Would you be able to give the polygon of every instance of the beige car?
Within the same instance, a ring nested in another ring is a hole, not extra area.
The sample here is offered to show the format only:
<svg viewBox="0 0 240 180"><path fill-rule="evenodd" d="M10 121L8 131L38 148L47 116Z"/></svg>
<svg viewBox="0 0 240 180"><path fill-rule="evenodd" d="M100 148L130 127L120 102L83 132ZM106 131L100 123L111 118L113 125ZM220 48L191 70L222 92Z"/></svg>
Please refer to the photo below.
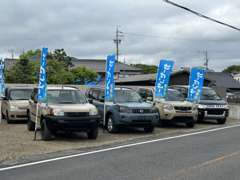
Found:
<svg viewBox="0 0 240 180"><path fill-rule="evenodd" d="M38 107L38 111L37 126L40 128L42 140L49 140L53 138L57 133L61 131L70 132L86 132L89 139L96 139L98 135L98 126L100 117L97 109L94 105L90 104L83 93L76 88L72 87L61 87L48 87L47 92L47 103L39 103ZM31 98L29 101L29 109L28 130L33 131L35 127L37 107L37 95L38 89L34 88Z"/></svg>
<svg viewBox="0 0 240 180"><path fill-rule="evenodd" d="M167 96L163 99L154 99L154 88L145 88L143 87L138 89L138 93L139 93L141 97L147 101L151 101L154 102L155 106L158 108L160 117L160 122L162 125L166 122L185 123L187 127L194 127L195 122L197 121L197 117L198 113L196 105L190 102L186 101L185 100L184 96L179 91L172 89L168 89Z"/></svg>
<svg viewBox="0 0 240 180"><path fill-rule="evenodd" d="M21 87L7 87L4 94L5 94L3 98L1 107L2 117L4 119L6 119L7 123L9 123L13 121L23 120L27 120L27 113L28 105L28 101L30 98L33 88Z"/></svg>

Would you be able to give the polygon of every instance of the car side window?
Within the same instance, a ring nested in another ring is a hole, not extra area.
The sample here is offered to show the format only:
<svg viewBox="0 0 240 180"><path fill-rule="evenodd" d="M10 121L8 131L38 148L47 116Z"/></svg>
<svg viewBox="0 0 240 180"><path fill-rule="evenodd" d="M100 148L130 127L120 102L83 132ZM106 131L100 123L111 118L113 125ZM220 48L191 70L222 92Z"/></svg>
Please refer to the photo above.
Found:
<svg viewBox="0 0 240 180"><path fill-rule="evenodd" d="M98 98L98 90L93 90L91 95L93 99L97 100Z"/></svg>
<svg viewBox="0 0 240 180"><path fill-rule="evenodd" d="M146 99L147 97L146 90L142 88L138 90L138 92L141 97L141 98Z"/></svg>

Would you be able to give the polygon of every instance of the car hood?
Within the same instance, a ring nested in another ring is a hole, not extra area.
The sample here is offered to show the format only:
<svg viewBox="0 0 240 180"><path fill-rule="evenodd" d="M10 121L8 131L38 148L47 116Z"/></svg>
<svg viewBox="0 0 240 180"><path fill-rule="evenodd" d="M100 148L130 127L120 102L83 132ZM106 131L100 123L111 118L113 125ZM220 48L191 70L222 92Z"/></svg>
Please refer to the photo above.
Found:
<svg viewBox="0 0 240 180"><path fill-rule="evenodd" d="M131 108L150 108L154 106L150 103L142 102L143 103L138 103L134 102L134 103L129 102L127 103L119 103L116 105L123 106Z"/></svg>
<svg viewBox="0 0 240 180"><path fill-rule="evenodd" d="M170 104L174 106L191 107L194 105L190 102L186 101L165 101L165 104Z"/></svg>
<svg viewBox="0 0 240 180"><path fill-rule="evenodd" d="M91 110L96 110L96 107L93 105L88 103L86 104L59 104L55 105L49 104L48 107L55 109L59 109L65 112L89 112Z"/></svg>
<svg viewBox="0 0 240 180"><path fill-rule="evenodd" d="M15 106L19 108L26 109L28 108L29 102L28 100L11 100L10 103L10 105Z"/></svg>
<svg viewBox="0 0 240 180"><path fill-rule="evenodd" d="M208 105L226 105L227 104L226 101L222 100L200 100L199 104Z"/></svg>

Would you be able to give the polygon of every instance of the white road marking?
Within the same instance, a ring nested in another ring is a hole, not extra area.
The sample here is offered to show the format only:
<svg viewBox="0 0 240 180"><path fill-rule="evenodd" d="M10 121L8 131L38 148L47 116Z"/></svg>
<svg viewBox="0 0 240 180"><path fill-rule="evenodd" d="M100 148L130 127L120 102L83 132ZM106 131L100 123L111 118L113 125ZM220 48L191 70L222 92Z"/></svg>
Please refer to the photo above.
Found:
<svg viewBox="0 0 240 180"><path fill-rule="evenodd" d="M41 164L51 162L67 159L77 157L83 156L100 153L109 151L121 149L135 146L147 144L157 142L171 140L185 137L203 134L207 133L214 132L227 129L238 127L240 127L240 124L235 124L237 125L232 125L219 128L217 128L206 130L194 132L180 135L169 137L157 139L146 141L135 143L128 144L114 147L108 148L92 151L65 156L54 158L44 160L28 163L11 166L3 168L0 168L0 172L19 168Z"/></svg>

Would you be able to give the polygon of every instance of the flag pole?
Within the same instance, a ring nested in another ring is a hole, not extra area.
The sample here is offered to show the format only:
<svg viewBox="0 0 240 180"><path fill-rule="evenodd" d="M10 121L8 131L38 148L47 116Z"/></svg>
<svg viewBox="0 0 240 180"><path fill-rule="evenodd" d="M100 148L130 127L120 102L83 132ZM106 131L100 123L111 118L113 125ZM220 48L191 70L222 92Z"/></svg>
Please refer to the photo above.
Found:
<svg viewBox="0 0 240 180"><path fill-rule="evenodd" d="M39 105L37 102L36 107L37 105L36 109L36 113L35 124L34 137L34 142L36 139L37 132L38 128L37 130L38 120L38 113L39 109Z"/></svg>

